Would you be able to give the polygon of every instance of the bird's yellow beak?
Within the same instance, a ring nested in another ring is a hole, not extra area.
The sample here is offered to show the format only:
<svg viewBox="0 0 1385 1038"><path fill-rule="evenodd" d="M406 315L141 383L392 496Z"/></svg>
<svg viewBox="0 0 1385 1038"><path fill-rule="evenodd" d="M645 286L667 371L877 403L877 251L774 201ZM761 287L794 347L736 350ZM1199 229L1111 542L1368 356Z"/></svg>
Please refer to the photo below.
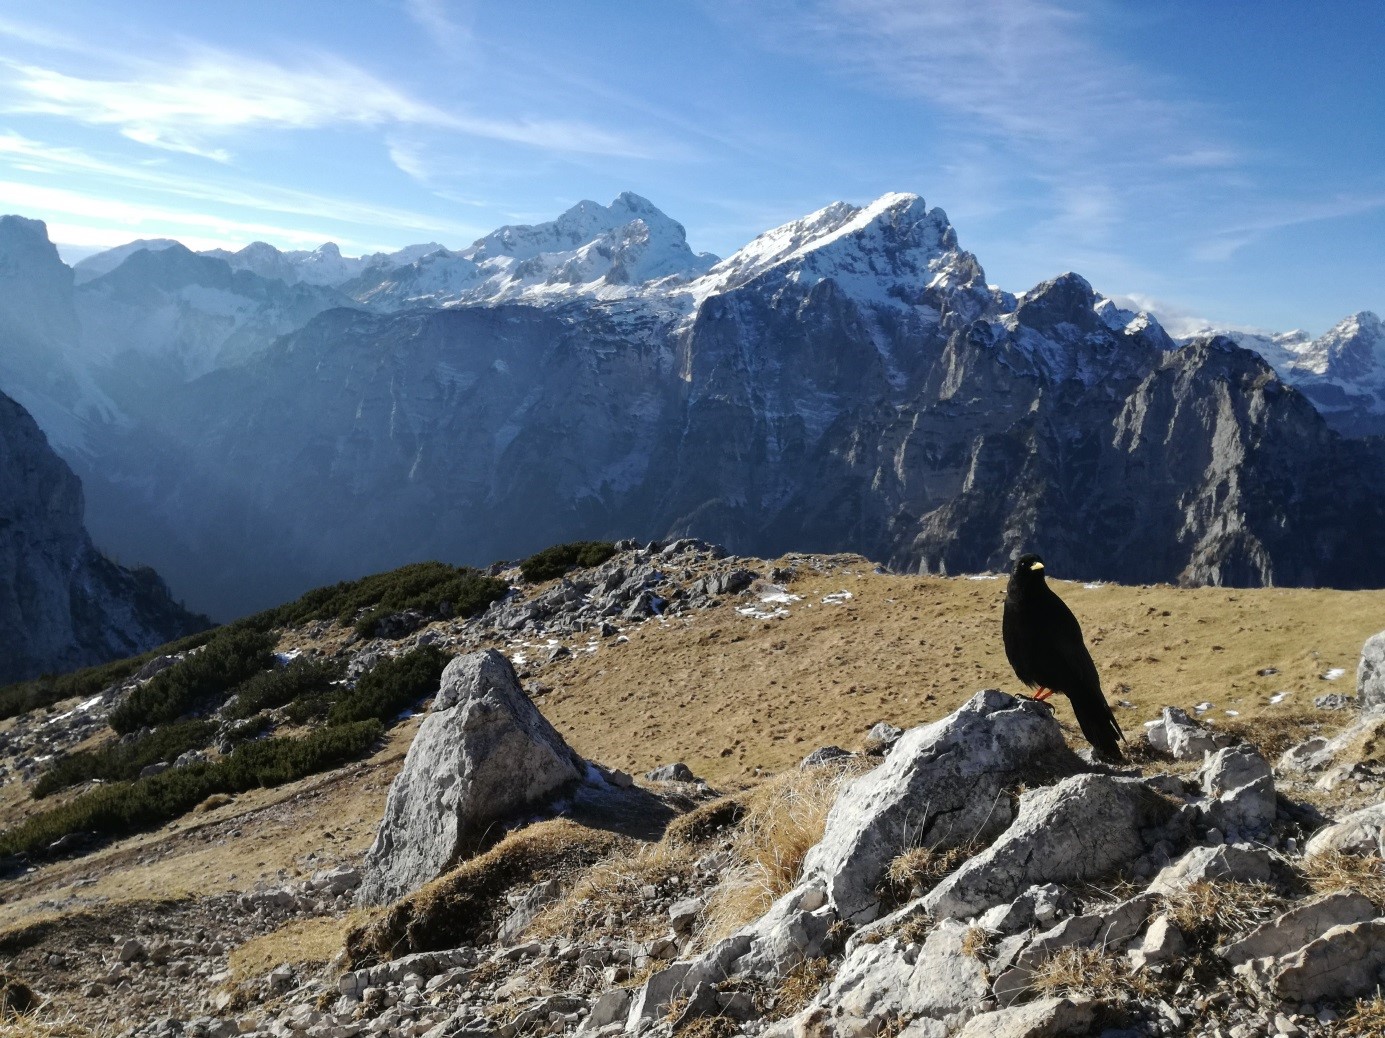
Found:
<svg viewBox="0 0 1385 1038"><path fill-rule="evenodd" d="M1044 569L1044 563L1036 561L1030 564L1030 569L1036 571Z"/></svg>

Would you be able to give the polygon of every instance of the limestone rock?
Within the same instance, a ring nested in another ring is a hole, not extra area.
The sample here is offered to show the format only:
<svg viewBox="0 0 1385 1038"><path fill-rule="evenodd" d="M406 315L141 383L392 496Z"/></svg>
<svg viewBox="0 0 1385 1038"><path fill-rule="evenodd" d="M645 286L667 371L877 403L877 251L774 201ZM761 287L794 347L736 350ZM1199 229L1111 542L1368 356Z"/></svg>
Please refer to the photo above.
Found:
<svg viewBox="0 0 1385 1038"><path fill-rule="evenodd" d="M827 1036L867 1035L876 1033L881 1025L894 1018L957 1022L959 1016L983 1004L990 994L984 963L964 950L970 927L954 920L944 920L931 930L922 946L906 945L896 938L856 946L842 963L830 985L801 1016L800 1025L805 1033ZM939 1027L937 1032L946 1033L946 1027Z"/></svg>
<svg viewBox="0 0 1385 1038"><path fill-rule="evenodd" d="M1282 956L1309 943L1333 927L1366 921L1374 917L1375 911L1371 901L1357 892L1340 891L1293 908L1229 945L1218 948L1216 953L1234 966L1255 959Z"/></svg>
<svg viewBox="0 0 1385 1038"><path fill-rule="evenodd" d="M655 781L668 782L672 781L683 782L696 782L697 778L686 764L680 762L676 762L657 767L647 772L645 776L649 781Z"/></svg>
<svg viewBox="0 0 1385 1038"><path fill-rule="evenodd" d="M476 848L490 825L548 798L584 773L584 764L526 697L508 660L493 649L456 658L444 670L435 708L423 721L389 793L383 821L365 861L359 899L364 905L391 902L439 875L459 858Z"/></svg>
<svg viewBox="0 0 1385 1038"><path fill-rule="evenodd" d="M1042 998L1027 1004L991 1012L972 1018L958 1034L958 1038L1054 1038L1065 1035L1086 1035L1090 1033L1095 1017L1095 1006L1092 999L1084 996Z"/></svg>
<svg viewBox="0 0 1385 1038"><path fill-rule="evenodd" d="M1016 782L1072 760L1055 719L1041 705L1025 702L995 690L985 690L943 720L905 732L881 766L844 786L829 815L822 840L810 850L804 861L804 875L820 877L841 917L858 923L870 921L879 911L876 890L891 860L911 845L942 849L992 837L1010 823L1012 811L1006 791Z"/></svg>
<svg viewBox="0 0 1385 1038"><path fill-rule="evenodd" d="M1200 881L1224 879L1245 882L1278 882L1280 871L1270 853L1262 849L1239 845L1222 845L1213 847L1204 846L1194 847L1180 859L1165 867L1148 887L1149 892L1157 894L1171 894L1183 890Z"/></svg>
<svg viewBox="0 0 1385 1038"><path fill-rule="evenodd" d="M1204 791L1213 801L1209 808L1209 816L1215 826L1224 831L1235 830L1244 833L1264 832L1273 824L1278 808L1271 767L1253 746L1246 744L1220 749L1210 756L1199 773Z"/></svg>
<svg viewBox="0 0 1385 1038"><path fill-rule="evenodd" d="M1305 855L1311 857L1330 852L1364 855L1373 854L1385 854L1385 803L1378 803L1352 813L1339 821L1320 830L1305 845Z"/></svg>
<svg viewBox="0 0 1385 1038"><path fill-rule="evenodd" d="M1178 760L1201 760L1205 753L1214 751L1216 747L1212 734L1189 717L1185 711L1175 707L1164 707L1160 720L1146 730L1146 738L1155 749L1168 753Z"/></svg>
<svg viewBox="0 0 1385 1038"><path fill-rule="evenodd" d="M1169 961L1180 957L1186 949L1186 942L1182 932L1168 915L1161 915L1152 921L1139 947L1130 953L1131 966L1136 969Z"/></svg>
<svg viewBox="0 0 1385 1038"><path fill-rule="evenodd" d="M1269 990L1276 998L1293 1003L1356 998L1373 993L1380 983L1382 970L1385 966L1385 918L1335 927L1296 952L1279 960L1277 970L1270 979Z"/></svg>
<svg viewBox="0 0 1385 1038"><path fill-rule="evenodd" d="M1073 882L1096 877L1143 855L1148 844L1167 837L1185 839L1190 824L1180 806L1139 780L1099 775L1078 775L1052 786L1027 792L1021 800L1018 818L993 845L969 860L925 897L924 905L935 918L958 918L977 915L996 905L1012 901L1024 889L1041 881Z"/></svg>
<svg viewBox="0 0 1385 1038"><path fill-rule="evenodd" d="M1371 637L1364 643L1357 671L1357 702L1363 711L1376 709L1385 706L1385 630Z"/></svg>

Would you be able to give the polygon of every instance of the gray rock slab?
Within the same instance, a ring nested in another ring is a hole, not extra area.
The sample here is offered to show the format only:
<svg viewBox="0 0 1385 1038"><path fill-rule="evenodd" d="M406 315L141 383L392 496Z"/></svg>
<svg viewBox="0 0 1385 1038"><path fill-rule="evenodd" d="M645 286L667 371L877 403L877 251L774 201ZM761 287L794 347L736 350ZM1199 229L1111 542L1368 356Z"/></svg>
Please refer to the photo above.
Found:
<svg viewBox="0 0 1385 1038"><path fill-rule="evenodd" d="M1364 643L1356 674L1357 688L1356 699L1362 710L1375 710L1385 706L1385 630L1371 637Z"/></svg>
<svg viewBox="0 0 1385 1038"><path fill-rule="evenodd" d="M823 838L805 857L804 875L821 877L840 916L856 923L868 922L878 913L877 889L893 857L917 845L941 850L975 841L986 842L1008 826L1013 812L1006 791L1017 782L1072 758L1054 718L1041 705L1022 701L996 690L985 690L943 720L905 732L881 766L845 785L829 814Z"/></svg>
<svg viewBox="0 0 1385 1038"><path fill-rule="evenodd" d="M1379 986L1385 962L1385 918L1335 927L1297 951L1281 959L1270 983L1270 989L1275 997L1291 1003L1300 1003L1355 998L1371 994Z"/></svg>
<svg viewBox="0 0 1385 1038"><path fill-rule="evenodd" d="M982 1014L973 1018L957 1033L959 1038L1057 1038L1057 1036L1089 1034L1095 1019L1095 1006L1092 999L1082 996L1042 998L1027 1004Z"/></svg>
<svg viewBox="0 0 1385 1038"><path fill-rule="evenodd" d="M1332 852L1358 855L1379 854L1385 853L1385 801L1359 810L1320 830L1305 845L1305 856L1312 857Z"/></svg>
<svg viewBox="0 0 1385 1038"><path fill-rule="evenodd" d="M358 897L362 904L386 904L422 886L479 846L488 826L550 797L585 773L585 763L571 750L524 693L508 659L494 649L455 658L444 671L434 710L424 719L388 795L384 818L365 860Z"/></svg>
<svg viewBox="0 0 1385 1038"><path fill-rule="evenodd" d="M1015 822L988 849L973 857L926 896L923 904L936 919L972 917L1011 900L1031 885L1046 882L1075 882L1100 876L1143 855L1148 847L1158 841L1183 842L1191 825L1183 807L1139 780L1095 774L1070 777L1054 786L1025 792Z"/></svg>
<svg viewBox="0 0 1385 1038"><path fill-rule="evenodd" d="M1179 859L1161 870L1147 889L1151 894L1176 894L1200 881L1228 879L1243 882L1278 882L1280 872L1271 854L1263 849L1232 845L1222 845L1214 847L1195 847Z"/></svg>
<svg viewBox="0 0 1385 1038"><path fill-rule="evenodd" d="M1215 952L1235 966L1253 959L1284 956L1316 939L1333 927L1371 920L1376 914L1371 901L1359 893L1343 891L1330 894L1303 905L1297 906L1232 943L1218 948Z"/></svg>

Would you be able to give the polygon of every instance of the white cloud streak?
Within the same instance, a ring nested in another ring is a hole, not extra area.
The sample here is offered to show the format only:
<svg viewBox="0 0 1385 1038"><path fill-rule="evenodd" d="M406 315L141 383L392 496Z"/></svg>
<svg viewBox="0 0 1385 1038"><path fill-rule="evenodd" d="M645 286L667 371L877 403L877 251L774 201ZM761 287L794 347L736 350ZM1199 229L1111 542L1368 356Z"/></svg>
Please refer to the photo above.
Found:
<svg viewBox="0 0 1385 1038"><path fill-rule="evenodd" d="M656 152L625 135L579 121L478 116L426 102L337 56L313 54L290 66L204 47L192 50L182 61L128 61L116 74L102 76L72 73L36 64L10 61L0 64L0 109L9 114L57 117L88 125L113 127L128 138L152 147L207 156L223 162L228 156L222 142L247 132L263 130L307 130L338 126L420 126L555 152L630 158L651 158Z"/></svg>

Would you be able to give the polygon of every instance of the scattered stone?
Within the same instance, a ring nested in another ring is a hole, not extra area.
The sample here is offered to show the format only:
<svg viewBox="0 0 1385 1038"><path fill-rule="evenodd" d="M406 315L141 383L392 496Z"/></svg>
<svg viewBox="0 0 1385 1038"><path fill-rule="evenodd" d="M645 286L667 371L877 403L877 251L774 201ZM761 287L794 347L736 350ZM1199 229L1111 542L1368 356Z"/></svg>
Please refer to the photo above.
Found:
<svg viewBox="0 0 1385 1038"><path fill-rule="evenodd" d="M1181 858L1162 870L1147 889L1153 894L1172 894L1184 890L1198 881L1225 879L1245 882L1279 883L1282 871L1268 851L1243 845L1196 846Z"/></svg>
<svg viewBox="0 0 1385 1038"><path fill-rule="evenodd" d="M1186 949L1186 942L1182 932L1168 915L1161 914L1152 921L1140 945L1130 953L1131 967L1138 970L1150 965L1155 965L1182 957Z"/></svg>
<svg viewBox="0 0 1385 1038"><path fill-rule="evenodd" d="M650 781L665 782L697 782L698 780L689 767L681 762L676 762L659 766L647 772L645 777Z"/></svg>
<svg viewBox="0 0 1385 1038"><path fill-rule="evenodd" d="M884 721L876 723L868 732L864 744L864 752L869 755L878 756L887 753L899 740L903 734L903 730Z"/></svg>
<svg viewBox="0 0 1385 1038"><path fill-rule="evenodd" d="M851 758L856 755L834 744L816 749L802 759L799 765L801 769L808 769Z"/></svg>
<svg viewBox="0 0 1385 1038"><path fill-rule="evenodd" d="M1199 773L1204 791L1212 800L1208 813L1213 824L1224 831L1236 830L1246 834L1265 832L1273 824L1277 811L1277 801L1271 767L1257 751L1246 743L1218 750L1208 757Z"/></svg>
<svg viewBox="0 0 1385 1038"><path fill-rule="evenodd" d="M1299 950L1277 961L1264 986L1275 998L1292 1003L1311 1003L1358 998L1373 993L1380 983L1380 973L1385 964L1385 918L1334 927Z"/></svg>
<svg viewBox="0 0 1385 1038"><path fill-rule="evenodd" d="M1201 760L1205 753L1214 751L1217 747L1212 733L1194 721L1181 709L1174 707L1165 707L1159 720L1146 730L1146 737L1151 746L1161 752L1168 753L1178 760Z"/></svg>

